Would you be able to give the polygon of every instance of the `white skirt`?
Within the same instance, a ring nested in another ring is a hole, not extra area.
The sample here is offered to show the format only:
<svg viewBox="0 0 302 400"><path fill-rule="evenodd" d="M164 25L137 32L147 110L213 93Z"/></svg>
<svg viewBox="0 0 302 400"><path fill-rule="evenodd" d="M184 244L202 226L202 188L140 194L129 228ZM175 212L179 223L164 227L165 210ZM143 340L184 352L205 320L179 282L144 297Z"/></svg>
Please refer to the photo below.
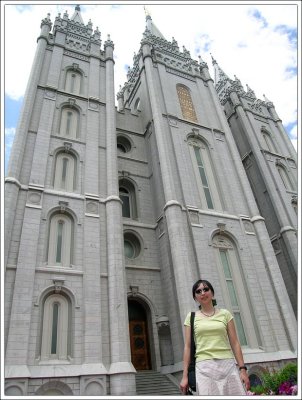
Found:
<svg viewBox="0 0 302 400"><path fill-rule="evenodd" d="M196 363L196 373L197 395L220 396L245 396L247 393L244 385L241 381L234 359L212 359L201 361Z"/></svg>

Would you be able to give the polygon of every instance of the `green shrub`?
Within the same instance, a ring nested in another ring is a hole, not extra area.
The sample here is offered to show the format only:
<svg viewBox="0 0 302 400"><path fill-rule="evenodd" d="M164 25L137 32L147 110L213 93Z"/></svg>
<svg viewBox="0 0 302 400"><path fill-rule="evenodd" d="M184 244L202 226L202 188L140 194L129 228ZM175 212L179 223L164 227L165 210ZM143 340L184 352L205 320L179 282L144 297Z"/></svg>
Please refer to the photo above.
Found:
<svg viewBox="0 0 302 400"><path fill-rule="evenodd" d="M289 363L279 370L271 372L265 372L262 376L262 382L265 393L269 394L271 392L278 395L280 385L285 382L290 382L292 386L297 383L297 364Z"/></svg>
<svg viewBox="0 0 302 400"><path fill-rule="evenodd" d="M256 385L258 386L254 386L250 388L250 391L254 393L256 395L260 395L264 393L265 391L264 387L261 385Z"/></svg>

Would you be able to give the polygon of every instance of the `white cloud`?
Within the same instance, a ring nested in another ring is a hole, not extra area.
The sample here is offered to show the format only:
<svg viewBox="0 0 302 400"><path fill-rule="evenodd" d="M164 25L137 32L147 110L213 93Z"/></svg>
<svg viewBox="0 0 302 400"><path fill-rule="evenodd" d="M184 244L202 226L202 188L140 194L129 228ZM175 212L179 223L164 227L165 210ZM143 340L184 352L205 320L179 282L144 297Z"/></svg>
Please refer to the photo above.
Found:
<svg viewBox="0 0 302 400"><path fill-rule="evenodd" d="M291 129L289 133L289 137L291 138L291 141L297 153L298 142L297 133L297 124L295 124Z"/></svg>
<svg viewBox="0 0 302 400"><path fill-rule="evenodd" d="M264 93L274 104L284 125L296 120L297 79L296 75L289 77L285 69L297 66L297 53L295 47L290 44L286 31L276 30L278 26L285 25L290 29L297 29L297 8L294 4L282 5L278 4L264 5L258 4L250 5L240 4L236 5L218 4L181 4L157 5L146 2L154 23L168 40L175 38L182 49L183 44L191 52L191 56L196 59L199 53L208 64L214 77L209 52L212 52L220 66L231 78L236 75L244 85L248 84L260 99ZM5 90L8 95L16 99L23 96L34 55L41 20L50 12L52 22L60 11L62 15L67 8L70 18L74 11L74 5L41 4L25 7L5 5ZM138 51L145 26L145 18L143 5L132 4L116 6L94 4L89 6L85 4L80 8L85 25L91 19L94 30L98 25L103 44L109 33L115 45L115 83L116 89L126 81L125 65L132 66L133 54ZM265 23L252 16L256 9ZM195 48L201 48L200 52L196 52ZM20 46L20 34L23 38Z"/></svg>
<svg viewBox="0 0 302 400"><path fill-rule="evenodd" d="M13 142L15 134L15 128L6 128L5 131L5 154L8 154L6 153L10 152Z"/></svg>

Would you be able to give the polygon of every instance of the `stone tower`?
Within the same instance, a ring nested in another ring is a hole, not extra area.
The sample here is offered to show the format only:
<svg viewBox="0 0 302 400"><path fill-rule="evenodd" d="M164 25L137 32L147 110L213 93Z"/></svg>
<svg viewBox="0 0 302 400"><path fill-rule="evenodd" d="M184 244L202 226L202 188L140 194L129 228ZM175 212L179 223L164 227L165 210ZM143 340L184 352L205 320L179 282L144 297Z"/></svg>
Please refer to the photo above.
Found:
<svg viewBox="0 0 302 400"><path fill-rule="evenodd" d="M247 174L249 181L262 216L265 218L265 223L294 309L297 313L297 266L298 262L297 253L298 246L297 241L297 155L272 102L264 96L265 100L257 99L253 90L247 85L246 92L237 76L233 81L229 78L213 58L213 63L215 70L215 85L220 101L223 106Z"/></svg>
<svg viewBox="0 0 302 400"><path fill-rule="evenodd" d="M126 85L118 92L118 110L114 101L114 46L109 36L102 47L100 31L89 22L85 26L78 5L71 19L67 13L56 17L53 28L49 16L42 20L41 31L12 151L6 183L5 338L6 393L12 395L136 395L135 372L141 370L155 370L179 378L182 372L183 322L188 312L195 308L191 293L192 284L201 277L211 281L215 289L218 306L233 312L238 333L251 374L258 376L263 366L279 365L296 357L296 320L263 216L260 212L234 139L205 61L194 61L184 47L181 52L175 39L166 40L148 15L140 47L128 72Z"/></svg>

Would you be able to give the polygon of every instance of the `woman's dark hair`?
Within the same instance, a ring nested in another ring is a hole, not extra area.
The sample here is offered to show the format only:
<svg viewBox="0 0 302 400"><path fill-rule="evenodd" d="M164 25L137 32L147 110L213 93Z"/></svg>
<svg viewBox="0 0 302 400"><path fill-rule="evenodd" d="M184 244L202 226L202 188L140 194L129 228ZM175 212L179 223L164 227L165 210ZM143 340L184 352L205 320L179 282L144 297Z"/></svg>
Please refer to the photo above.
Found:
<svg viewBox="0 0 302 400"><path fill-rule="evenodd" d="M214 297L214 291L213 287L209 281L202 279L201 279L194 283L194 284L192 288L192 293L194 301L195 299L195 291L196 291L198 287L201 283L210 289Z"/></svg>

